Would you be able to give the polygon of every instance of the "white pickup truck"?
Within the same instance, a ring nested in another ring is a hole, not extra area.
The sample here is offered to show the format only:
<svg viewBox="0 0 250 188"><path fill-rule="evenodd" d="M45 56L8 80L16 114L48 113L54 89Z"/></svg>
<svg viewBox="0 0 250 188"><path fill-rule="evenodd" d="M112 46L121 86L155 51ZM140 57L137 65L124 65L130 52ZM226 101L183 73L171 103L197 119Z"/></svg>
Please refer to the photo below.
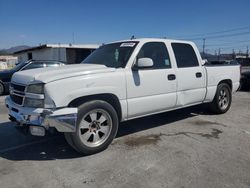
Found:
<svg viewBox="0 0 250 188"><path fill-rule="evenodd" d="M50 128L55 128L60 132L64 132L67 142L76 150L84 154L92 154L104 150L114 139L118 130L119 122L149 115L186 107L203 103L209 103L212 110L218 114L225 113L230 107L233 93L239 88L240 74L240 67L236 65L215 66L205 65L195 44L187 41L160 39L134 39L126 41L121 41L103 45L78 65L69 65L57 68L50 68L30 70L15 73L12 79L10 89L10 96L6 97L6 105L9 110L10 120L14 121L21 126L28 126L32 135L43 136Z"/></svg>

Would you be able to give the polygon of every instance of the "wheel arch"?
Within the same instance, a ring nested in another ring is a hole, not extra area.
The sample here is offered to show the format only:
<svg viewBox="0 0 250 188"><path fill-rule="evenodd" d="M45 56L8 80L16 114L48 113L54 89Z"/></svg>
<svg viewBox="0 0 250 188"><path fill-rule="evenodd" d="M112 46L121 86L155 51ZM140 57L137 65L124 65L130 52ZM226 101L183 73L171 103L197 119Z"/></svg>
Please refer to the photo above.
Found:
<svg viewBox="0 0 250 188"><path fill-rule="evenodd" d="M68 107L77 107L84 103L89 102L87 101L98 100L102 100L108 103L113 106L117 113L120 122L122 118L122 110L120 102L117 96L111 93L105 93L103 94L97 94L91 95L80 97L77 98L71 101L68 105Z"/></svg>
<svg viewBox="0 0 250 188"><path fill-rule="evenodd" d="M228 85L230 88L232 92L232 80L230 79L225 79L223 80L222 80L218 83L217 88L220 84L224 83Z"/></svg>

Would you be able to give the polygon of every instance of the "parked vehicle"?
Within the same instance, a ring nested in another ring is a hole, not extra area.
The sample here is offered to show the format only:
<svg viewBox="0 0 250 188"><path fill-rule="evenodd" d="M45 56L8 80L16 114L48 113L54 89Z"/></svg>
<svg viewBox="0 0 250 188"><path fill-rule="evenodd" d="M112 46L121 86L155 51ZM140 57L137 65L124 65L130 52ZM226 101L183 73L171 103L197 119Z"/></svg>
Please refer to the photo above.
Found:
<svg viewBox="0 0 250 188"><path fill-rule="evenodd" d="M239 64L238 61L234 60L223 60L221 61L211 61L207 62L207 64L214 65L232 65Z"/></svg>
<svg viewBox="0 0 250 188"><path fill-rule="evenodd" d="M196 46L193 42L162 39L134 39L132 40L116 42L104 45L95 51L79 65L67 65L56 69L48 68L42 71L38 69L15 73L12 78L11 85L11 95L6 98L6 105L9 110L10 119L21 126L28 126L32 135L44 136L47 130L54 127L60 132L64 132L67 142L76 150L84 154L92 154L104 150L114 139L118 130L119 122L149 115L186 107L203 103L208 103L213 111L218 114L226 113L230 107L233 93L238 89L240 82L240 65L215 66L209 65L204 66L205 62L201 57Z"/></svg>
<svg viewBox="0 0 250 188"><path fill-rule="evenodd" d="M14 68L7 70L0 71L0 95L4 94L9 92L9 84L11 80L12 75L17 72L20 71L32 69L38 68L49 67L54 67L64 65L64 63L59 61L50 61L42 60L44 61L38 60L30 60L25 62L17 64Z"/></svg>
<svg viewBox="0 0 250 188"><path fill-rule="evenodd" d="M250 88L250 66L248 67L242 67L241 78L241 84L242 88Z"/></svg>
<svg viewBox="0 0 250 188"><path fill-rule="evenodd" d="M0 61L0 70L3 70L8 68L7 63L2 61Z"/></svg>

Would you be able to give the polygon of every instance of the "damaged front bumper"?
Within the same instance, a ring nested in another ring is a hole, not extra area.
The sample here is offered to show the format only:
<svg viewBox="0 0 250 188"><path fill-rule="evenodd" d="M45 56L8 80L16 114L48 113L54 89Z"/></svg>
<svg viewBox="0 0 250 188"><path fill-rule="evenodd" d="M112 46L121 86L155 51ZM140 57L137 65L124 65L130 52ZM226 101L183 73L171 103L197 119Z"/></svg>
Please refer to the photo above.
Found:
<svg viewBox="0 0 250 188"><path fill-rule="evenodd" d="M75 132L76 130L77 114L77 108L67 108L69 107L58 109L50 109L36 108L32 108L20 106L16 104L11 100L9 96L5 98L6 107L8 108L9 112L10 119L11 121L15 121L19 126L29 126L30 128L30 133L33 135L40 136L44 136L45 134L45 130L47 130L51 127L53 127L57 129L57 131L62 132Z"/></svg>

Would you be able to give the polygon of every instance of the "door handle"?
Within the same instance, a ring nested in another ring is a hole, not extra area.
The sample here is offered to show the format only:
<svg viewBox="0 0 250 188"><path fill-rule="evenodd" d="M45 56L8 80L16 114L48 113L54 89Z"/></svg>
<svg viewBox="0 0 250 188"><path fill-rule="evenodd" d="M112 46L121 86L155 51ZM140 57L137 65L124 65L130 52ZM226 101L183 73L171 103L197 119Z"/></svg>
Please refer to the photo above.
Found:
<svg viewBox="0 0 250 188"><path fill-rule="evenodd" d="M168 76L168 80L175 80L176 78L177 77L173 74L169 74Z"/></svg>
<svg viewBox="0 0 250 188"><path fill-rule="evenodd" d="M201 72L197 72L196 75L197 79L198 78L202 77L202 73Z"/></svg>

